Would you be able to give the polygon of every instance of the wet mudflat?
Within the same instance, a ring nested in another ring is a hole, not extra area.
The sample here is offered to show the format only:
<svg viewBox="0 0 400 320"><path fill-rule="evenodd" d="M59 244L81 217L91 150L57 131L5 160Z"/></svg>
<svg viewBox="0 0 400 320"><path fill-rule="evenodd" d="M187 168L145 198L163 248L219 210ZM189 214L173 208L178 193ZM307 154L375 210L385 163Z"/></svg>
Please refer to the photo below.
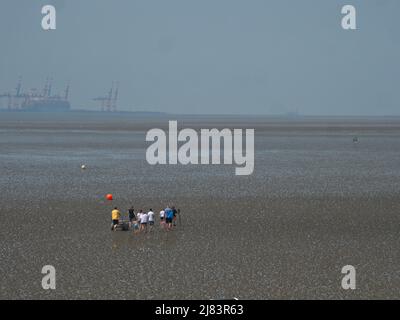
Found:
<svg viewBox="0 0 400 320"><path fill-rule="evenodd" d="M210 299L237 297L241 299L308 298L399 298L400 278L399 236L400 218L400 119L325 119L287 120L244 118L227 119L199 117L177 119L183 127L256 128L255 169L252 176L234 176L234 166L149 166L144 158L146 149L145 134L149 128L167 127L169 118L104 117L96 115L58 117L53 115L43 119L33 115L4 114L0 117L0 217L2 227L0 233L0 298L133 299L193 298ZM133 204L136 210L153 208L156 213L169 202L173 202L182 210L181 223L172 233L161 230L157 224L151 233L135 235L131 232L110 232L110 207L115 205L125 212ZM348 264L355 265L357 272L357 290L350 292L341 289L341 268ZM57 290L46 291L41 288L41 268L49 263L57 270ZM113 193L115 198L112 204L103 199L106 193ZM359 137L359 144L352 143L354 134ZM80 170L82 164L88 165L86 170Z"/></svg>

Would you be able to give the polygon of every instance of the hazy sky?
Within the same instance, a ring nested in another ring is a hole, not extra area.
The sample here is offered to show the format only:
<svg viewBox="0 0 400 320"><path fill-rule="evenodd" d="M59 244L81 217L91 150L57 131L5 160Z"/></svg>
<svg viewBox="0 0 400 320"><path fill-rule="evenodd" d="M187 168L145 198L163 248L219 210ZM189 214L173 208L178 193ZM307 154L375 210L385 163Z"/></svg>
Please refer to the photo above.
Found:
<svg viewBox="0 0 400 320"><path fill-rule="evenodd" d="M97 108L93 97L106 94L113 80L120 80L120 108L130 110L161 111L179 113L209 113L274 114L290 112L298 109L300 113L322 115L400 115L400 0L328 0L135 0L49 0L45 1L27 0L0 0L0 93L14 89L19 75L23 76L24 90L33 87L42 88L48 75L54 78L54 91L63 92L66 82L71 81L71 101L74 108ZM41 7L46 4L54 4L57 10L57 31L43 31L41 27ZM357 9L357 31L346 31L341 28L341 6L352 3Z"/></svg>

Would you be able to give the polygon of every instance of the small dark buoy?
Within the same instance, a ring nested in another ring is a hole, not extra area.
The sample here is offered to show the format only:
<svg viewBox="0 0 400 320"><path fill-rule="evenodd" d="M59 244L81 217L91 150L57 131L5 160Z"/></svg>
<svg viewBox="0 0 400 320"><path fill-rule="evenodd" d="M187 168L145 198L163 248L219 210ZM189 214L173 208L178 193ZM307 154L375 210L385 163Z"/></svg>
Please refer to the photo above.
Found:
<svg viewBox="0 0 400 320"><path fill-rule="evenodd" d="M353 139L353 143L358 143L359 141L358 137L356 136L354 136Z"/></svg>

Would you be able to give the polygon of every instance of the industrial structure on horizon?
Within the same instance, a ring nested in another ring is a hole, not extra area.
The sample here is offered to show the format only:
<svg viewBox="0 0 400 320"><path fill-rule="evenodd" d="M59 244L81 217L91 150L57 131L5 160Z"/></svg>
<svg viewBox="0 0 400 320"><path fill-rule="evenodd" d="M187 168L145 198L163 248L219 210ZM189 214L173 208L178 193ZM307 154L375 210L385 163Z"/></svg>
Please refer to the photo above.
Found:
<svg viewBox="0 0 400 320"><path fill-rule="evenodd" d="M35 88L29 90L25 92L22 87L22 79L20 76L14 92L8 92L1 94L0 92L0 99L6 99L6 109L10 111L33 111L38 112L42 111L49 112L62 112L71 110L71 105L69 101L69 95L70 87L68 83L63 95L57 94L52 94L52 88L53 86L51 78L47 78L43 89L39 90ZM117 112L117 102L119 91L119 83L114 81L107 95L94 98L93 100L100 102L100 111L111 112Z"/></svg>
<svg viewBox="0 0 400 320"><path fill-rule="evenodd" d="M64 95L52 94L52 79L47 77L44 88L40 90L33 88L26 92L23 92L21 76L15 89L15 93L10 92L2 94L0 94L0 98L7 98L7 109L11 111L13 110L18 111L69 111L71 107L68 99L69 97L69 83L66 87Z"/></svg>
<svg viewBox="0 0 400 320"><path fill-rule="evenodd" d="M118 111L117 110L117 102L119 91L119 83L117 82L112 82L112 85L107 95L94 98L93 99L94 101L98 101L100 103L100 107L101 111L114 112Z"/></svg>

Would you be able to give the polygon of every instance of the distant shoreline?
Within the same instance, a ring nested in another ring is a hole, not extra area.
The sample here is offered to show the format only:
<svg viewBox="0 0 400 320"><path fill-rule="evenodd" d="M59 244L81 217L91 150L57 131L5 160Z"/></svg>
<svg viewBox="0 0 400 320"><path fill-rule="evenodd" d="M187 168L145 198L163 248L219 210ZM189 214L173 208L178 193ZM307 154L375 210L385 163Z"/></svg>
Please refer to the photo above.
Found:
<svg viewBox="0 0 400 320"><path fill-rule="evenodd" d="M125 113L132 114L149 114L154 115L158 114L160 115L164 115L168 114L163 112L149 111L121 111L109 112L93 110L77 109L72 109L68 111L42 111L20 110L16 110L0 109L0 112L10 113L14 113L35 114L55 114L76 113L88 113L109 114L127 114Z"/></svg>
<svg viewBox="0 0 400 320"><path fill-rule="evenodd" d="M270 114L224 114L192 113L194 114L186 113L172 113L156 111L129 111L125 110L110 112L94 110L78 109L72 109L69 111L40 111L16 110L0 109L0 113L18 114L16 113L27 114L49 114L53 115L62 114L77 114L75 113L84 114L101 114L110 116L111 115L122 115L126 114L131 115L166 116L193 117L199 118L204 117L212 117L219 118L223 117L236 118L240 118L244 117L249 118L257 118L261 117L267 119L303 120L311 119L315 120L322 119L330 119L334 120L347 119L357 119L361 120L376 119L400 119L400 115L310 115L304 114L304 115Z"/></svg>

